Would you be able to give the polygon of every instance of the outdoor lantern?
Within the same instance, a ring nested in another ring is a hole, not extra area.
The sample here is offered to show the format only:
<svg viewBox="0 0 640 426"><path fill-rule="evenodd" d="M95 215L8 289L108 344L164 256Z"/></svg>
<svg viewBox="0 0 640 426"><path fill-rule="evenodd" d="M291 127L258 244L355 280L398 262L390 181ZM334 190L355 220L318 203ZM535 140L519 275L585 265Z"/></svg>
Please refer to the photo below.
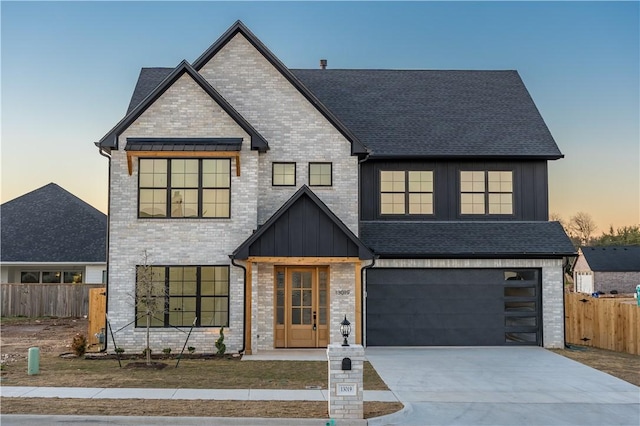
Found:
<svg viewBox="0 0 640 426"><path fill-rule="evenodd" d="M342 346L349 346L348 342L347 340L351 330L350 322L347 319L345 314L344 320L340 323L340 332L342 335L344 339Z"/></svg>

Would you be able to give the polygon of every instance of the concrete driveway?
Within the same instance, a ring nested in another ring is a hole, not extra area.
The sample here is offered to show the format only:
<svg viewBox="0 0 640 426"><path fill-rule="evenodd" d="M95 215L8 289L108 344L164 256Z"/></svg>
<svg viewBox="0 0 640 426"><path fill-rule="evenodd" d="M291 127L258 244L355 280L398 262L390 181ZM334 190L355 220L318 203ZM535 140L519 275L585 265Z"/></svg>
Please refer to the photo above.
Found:
<svg viewBox="0 0 640 426"><path fill-rule="evenodd" d="M366 356L389 387L405 405L405 410L394 415L371 420L368 425L523 425L578 425L582 426L623 425L639 426L640 422L640 388L619 379L538 347L439 347L433 348L366 348Z"/></svg>

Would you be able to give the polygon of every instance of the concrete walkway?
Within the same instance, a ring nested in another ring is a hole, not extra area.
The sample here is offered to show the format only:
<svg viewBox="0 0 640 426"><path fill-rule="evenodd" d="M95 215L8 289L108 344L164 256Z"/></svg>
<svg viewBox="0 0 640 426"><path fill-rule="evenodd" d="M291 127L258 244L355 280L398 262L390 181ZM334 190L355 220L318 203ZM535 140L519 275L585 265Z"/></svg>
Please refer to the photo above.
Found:
<svg viewBox="0 0 640 426"><path fill-rule="evenodd" d="M304 390L245 389L156 389L134 388L88 388L66 387L24 387L0 386L0 393L2 397L41 398L60 398L67 399L76 398L99 399L168 399L191 400L235 400L258 401L328 401L328 391L312 389ZM397 398L392 391L380 391L364 390L364 401L398 402Z"/></svg>

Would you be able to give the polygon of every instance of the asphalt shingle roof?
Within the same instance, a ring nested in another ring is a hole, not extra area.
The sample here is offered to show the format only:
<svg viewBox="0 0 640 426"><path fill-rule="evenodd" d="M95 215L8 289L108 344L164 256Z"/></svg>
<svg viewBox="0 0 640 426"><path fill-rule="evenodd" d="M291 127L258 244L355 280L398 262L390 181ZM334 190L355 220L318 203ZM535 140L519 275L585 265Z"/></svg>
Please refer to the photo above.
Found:
<svg viewBox="0 0 640 426"><path fill-rule="evenodd" d="M571 242L558 222L421 222L381 222L360 222L360 239L378 255L392 257L487 257L516 255L521 256L553 255L558 256L575 254L575 250Z"/></svg>
<svg viewBox="0 0 640 426"><path fill-rule="evenodd" d="M394 70L297 70L290 70L336 115L371 152L372 157L414 156L441 157L473 156L478 157L531 157L560 158L562 155L517 72L513 71Z"/></svg>
<svg viewBox="0 0 640 426"><path fill-rule="evenodd" d="M640 271L640 246L607 246L603 247L581 247L582 253L592 271L611 272L636 272Z"/></svg>
<svg viewBox="0 0 640 426"><path fill-rule="evenodd" d="M51 183L40 188L0 205L1 235L1 261L6 262L67 262L72 263L95 262L106 262L107 216L98 210L54 183Z"/></svg>
<svg viewBox="0 0 640 426"><path fill-rule="evenodd" d="M562 155L522 81L516 71L388 70L327 70L295 69L290 71L371 151L371 157L441 157L538 158L557 159ZM129 105L129 112L137 105L171 72L172 68L143 68Z"/></svg>

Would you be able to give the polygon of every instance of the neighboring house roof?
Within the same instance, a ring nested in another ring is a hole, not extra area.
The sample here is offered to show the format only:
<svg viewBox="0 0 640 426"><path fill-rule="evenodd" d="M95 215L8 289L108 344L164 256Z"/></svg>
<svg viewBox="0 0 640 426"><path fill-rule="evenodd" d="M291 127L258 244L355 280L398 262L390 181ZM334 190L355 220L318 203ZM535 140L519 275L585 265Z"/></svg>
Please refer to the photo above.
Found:
<svg viewBox="0 0 640 426"><path fill-rule="evenodd" d="M251 256L319 257L358 257L362 259L371 259L374 255L325 204L304 184L299 190L252 235L233 252L232 258L244 260Z"/></svg>
<svg viewBox="0 0 640 426"><path fill-rule="evenodd" d="M584 257L592 271L603 272L640 272L640 246L606 246L602 247L581 247L580 252Z"/></svg>
<svg viewBox="0 0 640 426"><path fill-rule="evenodd" d="M1 262L40 262L64 263L106 262L107 216L98 210L54 183L52 183L0 205L1 231Z"/></svg>
<svg viewBox="0 0 640 426"><path fill-rule="evenodd" d="M297 69L292 71L362 142L371 151L371 157L439 157L532 158L559 159L562 155L522 81L516 71L388 70L347 70Z"/></svg>
<svg viewBox="0 0 640 426"><path fill-rule="evenodd" d="M186 73L236 122L239 126L251 136L251 148L263 152L269 149L266 139L225 100L206 80L185 61L182 61L176 68L171 70L165 78L149 92L143 95L143 100L128 112L126 116L99 141L95 144L101 148L110 149L118 149L118 137L123 132L138 118L168 89L182 76ZM146 88L151 87L139 81L136 88L141 85Z"/></svg>
<svg viewBox="0 0 640 426"><path fill-rule="evenodd" d="M488 222L402 222L373 222L365 221L360 223L360 239L378 255L382 257L419 258L448 257L470 257L487 258L511 256L517 257L554 256L566 256L575 255L575 250L571 242L558 222Z"/></svg>

